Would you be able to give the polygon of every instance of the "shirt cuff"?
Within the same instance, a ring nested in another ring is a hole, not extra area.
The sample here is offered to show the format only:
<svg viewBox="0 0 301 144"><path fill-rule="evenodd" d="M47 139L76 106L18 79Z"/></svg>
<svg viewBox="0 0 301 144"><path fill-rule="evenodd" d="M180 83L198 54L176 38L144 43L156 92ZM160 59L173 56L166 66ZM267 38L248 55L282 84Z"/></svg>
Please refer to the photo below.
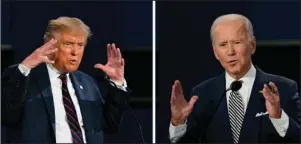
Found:
<svg viewBox="0 0 301 144"><path fill-rule="evenodd" d="M127 92L126 87L127 89L127 84L125 78L123 84L121 84L115 81L110 79L111 82L115 83L115 84L117 87L118 88L122 90ZM112 83L112 85L113 85L113 84Z"/></svg>
<svg viewBox="0 0 301 144"><path fill-rule="evenodd" d="M173 125L171 121L170 123L169 132L170 140L172 143L176 143L186 132L187 126L186 121L187 123L187 119L184 124L176 126Z"/></svg>
<svg viewBox="0 0 301 144"><path fill-rule="evenodd" d="M30 72L31 69L26 67L25 65L21 64L20 65L19 63L18 68L20 71L24 76L28 76Z"/></svg>
<svg viewBox="0 0 301 144"><path fill-rule="evenodd" d="M285 110L282 110L281 117L280 119L277 119L269 117L273 125L280 136L283 137L285 136L289 125L289 119L288 115L283 111Z"/></svg>

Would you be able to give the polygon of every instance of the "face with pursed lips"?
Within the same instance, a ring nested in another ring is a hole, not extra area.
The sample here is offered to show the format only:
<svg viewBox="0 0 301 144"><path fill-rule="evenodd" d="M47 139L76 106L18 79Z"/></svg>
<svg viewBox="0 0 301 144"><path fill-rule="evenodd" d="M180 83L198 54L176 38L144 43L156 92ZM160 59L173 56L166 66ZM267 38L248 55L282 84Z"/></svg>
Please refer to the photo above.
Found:
<svg viewBox="0 0 301 144"><path fill-rule="evenodd" d="M58 51L53 55L51 59L55 61L54 67L61 72L65 73L72 72L77 70L81 62L86 44L87 38L84 34L77 32L79 33L67 32L62 32L55 37L58 41L57 43Z"/></svg>
<svg viewBox="0 0 301 144"><path fill-rule="evenodd" d="M247 73L250 68L252 63L251 58L252 54L254 54L256 49L255 38L249 35L246 28L245 24L240 20L232 20L234 21L230 21L222 23L216 25L214 33L213 42L213 48L215 56L217 59L229 74L235 77L237 76L240 77Z"/></svg>

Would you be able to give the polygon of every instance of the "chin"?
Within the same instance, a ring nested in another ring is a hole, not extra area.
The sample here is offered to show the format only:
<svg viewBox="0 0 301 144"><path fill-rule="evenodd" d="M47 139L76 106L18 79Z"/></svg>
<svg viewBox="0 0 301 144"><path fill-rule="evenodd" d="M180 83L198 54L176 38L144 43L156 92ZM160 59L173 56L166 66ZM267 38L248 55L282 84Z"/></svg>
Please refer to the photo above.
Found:
<svg viewBox="0 0 301 144"><path fill-rule="evenodd" d="M67 72L73 72L77 70L78 68L78 66L68 66L66 69Z"/></svg>
<svg viewBox="0 0 301 144"><path fill-rule="evenodd" d="M241 70L241 68L237 66L233 67L228 68L228 72L232 74L239 74Z"/></svg>

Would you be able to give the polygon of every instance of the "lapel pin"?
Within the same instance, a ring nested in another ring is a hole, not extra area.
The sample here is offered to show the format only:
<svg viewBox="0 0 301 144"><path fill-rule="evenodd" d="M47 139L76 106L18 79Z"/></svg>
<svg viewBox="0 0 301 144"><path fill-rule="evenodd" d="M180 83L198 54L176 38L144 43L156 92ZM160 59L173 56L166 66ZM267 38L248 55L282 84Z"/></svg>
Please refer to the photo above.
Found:
<svg viewBox="0 0 301 144"><path fill-rule="evenodd" d="M83 88L80 84L79 88L80 86L80 89L84 89Z"/></svg>

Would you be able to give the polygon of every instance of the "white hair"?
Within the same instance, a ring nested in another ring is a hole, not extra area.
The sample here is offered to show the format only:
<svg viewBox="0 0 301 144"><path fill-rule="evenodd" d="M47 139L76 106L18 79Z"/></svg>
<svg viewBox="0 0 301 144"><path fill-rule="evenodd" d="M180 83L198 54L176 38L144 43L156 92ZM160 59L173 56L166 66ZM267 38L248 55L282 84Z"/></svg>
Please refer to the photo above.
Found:
<svg viewBox="0 0 301 144"><path fill-rule="evenodd" d="M238 14L225 14L227 15L218 16L220 17L216 18L211 27L210 32L211 41L213 42L214 35L216 26L221 23L227 22L231 21L240 20L244 23L244 25L246 28L247 32L251 37L254 36L253 28L252 24L248 18L242 15Z"/></svg>

